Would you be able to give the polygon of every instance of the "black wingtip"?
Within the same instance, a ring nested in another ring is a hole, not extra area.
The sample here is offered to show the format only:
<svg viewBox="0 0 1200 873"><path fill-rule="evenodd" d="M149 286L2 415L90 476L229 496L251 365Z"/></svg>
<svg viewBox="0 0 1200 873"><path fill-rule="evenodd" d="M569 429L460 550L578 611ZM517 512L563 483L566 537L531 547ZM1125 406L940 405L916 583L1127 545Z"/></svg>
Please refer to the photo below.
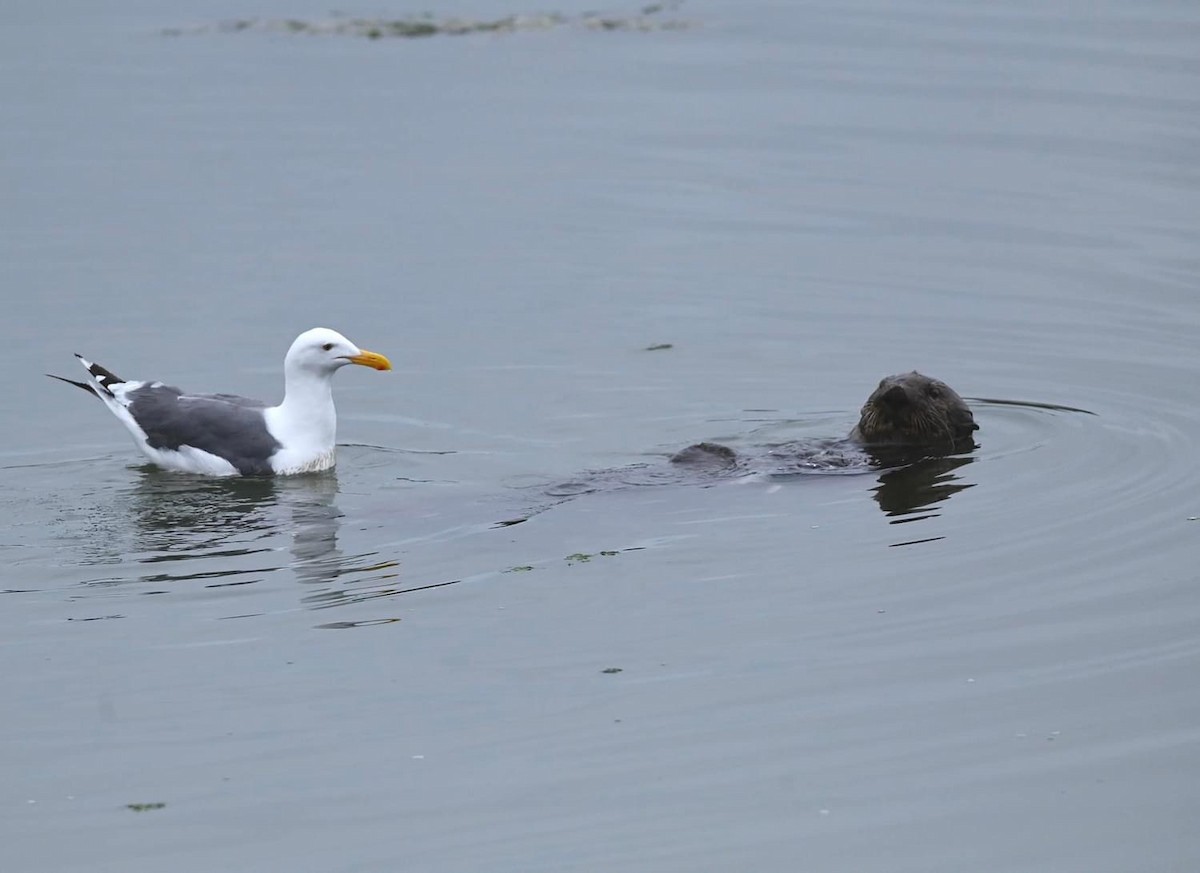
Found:
<svg viewBox="0 0 1200 873"><path fill-rule="evenodd" d="M92 386L84 382L73 380L52 374L45 374L47 377L61 381L68 384L73 385L89 393L90 395L98 397Z"/></svg>
<svg viewBox="0 0 1200 873"><path fill-rule="evenodd" d="M96 390L105 392L112 397L112 387L125 381L106 368L96 363L90 362L81 356L76 355L80 362L85 365L94 382Z"/></svg>

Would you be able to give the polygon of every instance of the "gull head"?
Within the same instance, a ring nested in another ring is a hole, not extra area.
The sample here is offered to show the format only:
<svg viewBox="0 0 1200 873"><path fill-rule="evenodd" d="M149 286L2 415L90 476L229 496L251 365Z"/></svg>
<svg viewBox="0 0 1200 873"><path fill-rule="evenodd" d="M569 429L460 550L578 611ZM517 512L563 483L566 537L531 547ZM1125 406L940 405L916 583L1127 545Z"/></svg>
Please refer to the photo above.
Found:
<svg viewBox="0 0 1200 873"><path fill-rule="evenodd" d="M327 377L345 365L355 364L383 371L392 369L389 360L383 355L361 349L337 331L326 328L313 328L299 335L292 344L285 358L285 370L306 372Z"/></svg>

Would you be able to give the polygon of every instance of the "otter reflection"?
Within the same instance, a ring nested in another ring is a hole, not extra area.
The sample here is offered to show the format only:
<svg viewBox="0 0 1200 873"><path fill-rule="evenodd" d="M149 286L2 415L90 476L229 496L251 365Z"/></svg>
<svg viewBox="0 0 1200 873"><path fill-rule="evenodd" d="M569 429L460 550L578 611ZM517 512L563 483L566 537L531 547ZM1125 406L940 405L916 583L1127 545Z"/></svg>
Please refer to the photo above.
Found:
<svg viewBox="0 0 1200 873"><path fill-rule="evenodd" d="M960 455L949 457L927 457L904 466L896 467L882 472L874 489L874 498L883 512L894 519L891 523L895 524L930 517L936 513L922 511L931 509L960 491L974 487L974 483L964 483L954 471L973 462L973 457Z"/></svg>
<svg viewBox="0 0 1200 873"><path fill-rule="evenodd" d="M893 524L929 517L930 513L913 515L944 501L959 491L973 487L973 483L961 482L955 471L975 460L969 453L976 447L960 448L958 454L939 454L898 447L864 448L844 440L806 443L793 443L772 447L768 454L773 468L766 473L773 480L783 481L812 476L878 474L877 485L872 489L874 498L885 515L896 517ZM741 472L754 472L753 467L738 467Z"/></svg>

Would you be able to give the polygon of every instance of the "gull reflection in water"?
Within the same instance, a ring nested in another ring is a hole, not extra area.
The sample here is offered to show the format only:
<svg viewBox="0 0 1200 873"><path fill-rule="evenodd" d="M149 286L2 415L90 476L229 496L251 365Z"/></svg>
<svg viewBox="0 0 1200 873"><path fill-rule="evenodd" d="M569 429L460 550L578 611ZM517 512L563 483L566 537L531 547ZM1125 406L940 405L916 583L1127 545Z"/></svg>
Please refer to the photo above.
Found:
<svg viewBox="0 0 1200 873"><path fill-rule="evenodd" d="M291 538L291 569L297 580L309 588L300 599L308 608L321 609L385 597L399 592L395 584L398 562L384 559L375 551L347 555L339 545L339 534L343 515L336 502L338 487L336 475L331 472L311 477L296 477L280 480L277 486L280 506L286 510ZM319 627L348 627L391 622L390 618L359 622L334 622Z"/></svg>
<svg viewBox="0 0 1200 873"><path fill-rule="evenodd" d="M142 593L160 593L180 582L201 581L205 589L251 585L281 571L289 571L306 587L300 601L311 608L323 608L401 594L396 585L397 561L382 558L376 550L347 555L339 543L343 514L337 503L339 485L334 471L290 477L209 478L171 473L148 468L122 502L132 520L132 555L126 554L140 570L134 580L162 587ZM104 581L133 581L127 578Z"/></svg>
<svg viewBox="0 0 1200 873"><path fill-rule="evenodd" d="M300 582L311 584L326 585L336 582L342 571L343 555L338 545L338 536L342 514L336 503L338 488L336 474L331 471L315 476L284 479L277 486L290 515L291 539L291 568Z"/></svg>
<svg viewBox="0 0 1200 873"><path fill-rule="evenodd" d="M128 505L134 523L133 553L143 569L138 581L160 583L211 579L205 587L225 587L259 582L267 575L290 568L303 583L332 583L339 575L342 556L337 544L341 514L336 503L338 484L333 472L283 478L256 477L210 478L170 473L148 468L130 493ZM281 537L290 538L289 548L282 548ZM153 572L146 572L146 565L153 565Z"/></svg>
<svg viewBox="0 0 1200 873"><path fill-rule="evenodd" d="M135 561L144 567L138 582L169 583L190 580L212 580L206 588L251 583L280 568L276 538L279 528L275 482L265 478L209 478L165 472L147 467L128 496L127 506L133 522L132 552Z"/></svg>

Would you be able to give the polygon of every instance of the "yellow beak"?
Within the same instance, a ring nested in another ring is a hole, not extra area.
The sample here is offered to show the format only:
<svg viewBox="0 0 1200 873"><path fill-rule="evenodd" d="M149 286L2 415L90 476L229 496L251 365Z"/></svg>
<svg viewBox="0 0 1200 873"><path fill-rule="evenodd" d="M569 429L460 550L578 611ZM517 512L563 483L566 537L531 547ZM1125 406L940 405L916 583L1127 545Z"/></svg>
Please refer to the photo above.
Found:
<svg viewBox="0 0 1200 873"><path fill-rule="evenodd" d="M380 354L363 350L358 355L350 356L347 358L351 363L369 367L381 371L387 371L392 369L390 362L386 357Z"/></svg>

